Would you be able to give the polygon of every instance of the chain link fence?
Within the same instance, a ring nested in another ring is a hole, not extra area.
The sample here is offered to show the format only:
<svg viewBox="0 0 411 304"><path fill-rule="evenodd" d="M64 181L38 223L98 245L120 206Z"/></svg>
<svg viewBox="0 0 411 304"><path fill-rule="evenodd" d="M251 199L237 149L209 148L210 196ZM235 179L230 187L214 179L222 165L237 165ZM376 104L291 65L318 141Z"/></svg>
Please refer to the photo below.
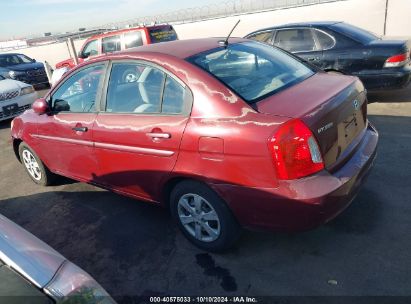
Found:
<svg viewBox="0 0 411 304"><path fill-rule="evenodd" d="M229 1L222 1L217 4L213 4L195 7L168 12L163 14L138 17L134 19L111 23L88 29L87 33L95 31L108 31L127 27L131 27L156 23L180 24L230 16L242 14L246 14L264 11L301 6L325 3L330 2L345 1L347 0L231 0ZM8 47L0 45L0 51L13 50L13 49L26 48L32 46L52 44L60 43L70 37L76 40L90 36L82 32L72 32L72 33L61 35L56 35L48 37L41 37L27 40L28 45L22 46L17 45Z"/></svg>
<svg viewBox="0 0 411 304"><path fill-rule="evenodd" d="M279 9L300 6L317 4L340 1L346 1L344 0L258 0L233 0L231 1L224 1L217 4L206 5L198 7L177 10L162 14L140 17L133 19L115 23L110 23L99 27L102 28L120 28L130 26L136 26L145 24L160 23L166 23L177 24L193 22L241 14L253 13L263 11Z"/></svg>

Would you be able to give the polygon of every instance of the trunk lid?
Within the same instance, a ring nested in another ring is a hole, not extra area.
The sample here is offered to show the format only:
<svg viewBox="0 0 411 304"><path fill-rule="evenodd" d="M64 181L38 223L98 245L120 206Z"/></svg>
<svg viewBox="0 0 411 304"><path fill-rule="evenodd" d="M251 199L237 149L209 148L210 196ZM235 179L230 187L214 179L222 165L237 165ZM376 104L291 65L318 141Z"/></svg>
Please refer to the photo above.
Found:
<svg viewBox="0 0 411 304"><path fill-rule="evenodd" d="M286 90L262 100L256 104L256 110L262 113L301 119L311 130L319 144L326 168L331 171L349 158L363 135L367 124L367 105L366 94L363 85L357 78L348 76L332 75L325 73L318 73L308 79Z"/></svg>
<svg viewBox="0 0 411 304"><path fill-rule="evenodd" d="M377 65L377 68L383 68L384 65L387 59L393 56L404 54L407 54L408 60L410 60L411 50L411 39L396 39L393 37L383 37L378 40L371 41L368 45L371 51L370 55L373 57L380 58L380 64Z"/></svg>

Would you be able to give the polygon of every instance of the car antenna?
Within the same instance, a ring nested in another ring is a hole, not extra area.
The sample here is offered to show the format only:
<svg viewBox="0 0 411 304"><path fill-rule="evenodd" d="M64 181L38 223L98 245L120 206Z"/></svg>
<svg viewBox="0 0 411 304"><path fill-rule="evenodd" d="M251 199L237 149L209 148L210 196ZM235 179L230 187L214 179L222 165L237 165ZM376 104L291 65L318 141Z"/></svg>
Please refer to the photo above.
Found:
<svg viewBox="0 0 411 304"><path fill-rule="evenodd" d="M241 20L239 19L230 32L224 41L220 41L220 45L221 43L226 49L228 46L228 41L231 35L237 26L240 22Z"/></svg>

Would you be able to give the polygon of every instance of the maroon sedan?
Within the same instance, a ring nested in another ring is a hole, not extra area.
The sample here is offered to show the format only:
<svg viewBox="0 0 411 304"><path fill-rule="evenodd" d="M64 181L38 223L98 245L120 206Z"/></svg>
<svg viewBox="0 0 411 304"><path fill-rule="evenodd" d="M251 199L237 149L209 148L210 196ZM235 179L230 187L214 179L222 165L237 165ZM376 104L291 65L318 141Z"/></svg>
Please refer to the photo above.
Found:
<svg viewBox="0 0 411 304"><path fill-rule="evenodd" d="M49 185L56 174L93 184L128 196L169 207L173 217L186 237L199 247L212 251L228 248L238 237L242 228L294 231L312 228L330 220L346 208L356 195L375 159L378 135L373 126L368 122L366 93L361 82L356 77L332 75L316 70L281 50L261 43L243 39L230 39L228 46L219 38L180 41L144 46L134 51L103 56L79 66L68 73L45 98L35 101L33 108L14 120L12 124L13 149L33 181L42 185ZM131 80L125 76L132 70L138 76Z"/></svg>

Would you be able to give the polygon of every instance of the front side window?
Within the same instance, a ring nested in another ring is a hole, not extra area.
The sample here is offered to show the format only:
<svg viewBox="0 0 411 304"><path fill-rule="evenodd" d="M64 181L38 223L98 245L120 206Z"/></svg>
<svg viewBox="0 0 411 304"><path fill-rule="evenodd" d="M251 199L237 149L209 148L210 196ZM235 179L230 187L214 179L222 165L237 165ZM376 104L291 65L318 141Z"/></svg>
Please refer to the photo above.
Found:
<svg viewBox="0 0 411 304"><path fill-rule="evenodd" d="M125 49L127 49L137 47L143 45L142 36L142 35L140 31L134 31L136 32L131 32L124 34L125 45Z"/></svg>
<svg viewBox="0 0 411 304"><path fill-rule="evenodd" d="M58 112L64 111L65 112L95 112L95 104L99 87L105 67L104 65L97 65L83 69L70 77L53 93L51 98L53 111Z"/></svg>
<svg viewBox="0 0 411 304"><path fill-rule="evenodd" d="M184 104L186 91L184 87L174 79L159 69L152 66L139 63L114 63L112 68L108 87L106 103L106 111L116 113L148 113L181 114L184 110Z"/></svg>
<svg viewBox="0 0 411 304"><path fill-rule="evenodd" d="M96 40L92 40L85 46L82 52L83 56L87 57L91 56L95 56L98 55L98 41Z"/></svg>
<svg viewBox="0 0 411 304"><path fill-rule="evenodd" d="M263 42L270 43L271 37L272 39L273 31L265 31L267 32L263 32L252 35L246 38Z"/></svg>
<svg viewBox="0 0 411 304"><path fill-rule="evenodd" d="M286 50L290 52L303 52L312 51L316 50L315 42L312 34L311 29L288 29L286 30L279 30L276 35L274 43L277 46Z"/></svg>
<svg viewBox="0 0 411 304"><path fill-rule="evenodd" d="M102 38L102 52L105 53L109 53L119 51L121 50L121 43L120 36L116 35L117 36L113 36Z"/></svg>
<svg viewBox="0 0 411 304"><path fill-rule="evenodd" d="M200 67L211 74L225 84L249 103L253 103L304 80L315 73L309 67L280 50L265 44L254 42L242 42L244 43L231 44L227 48L221 47L194 56L187 59L190 62Z"/></svg>

